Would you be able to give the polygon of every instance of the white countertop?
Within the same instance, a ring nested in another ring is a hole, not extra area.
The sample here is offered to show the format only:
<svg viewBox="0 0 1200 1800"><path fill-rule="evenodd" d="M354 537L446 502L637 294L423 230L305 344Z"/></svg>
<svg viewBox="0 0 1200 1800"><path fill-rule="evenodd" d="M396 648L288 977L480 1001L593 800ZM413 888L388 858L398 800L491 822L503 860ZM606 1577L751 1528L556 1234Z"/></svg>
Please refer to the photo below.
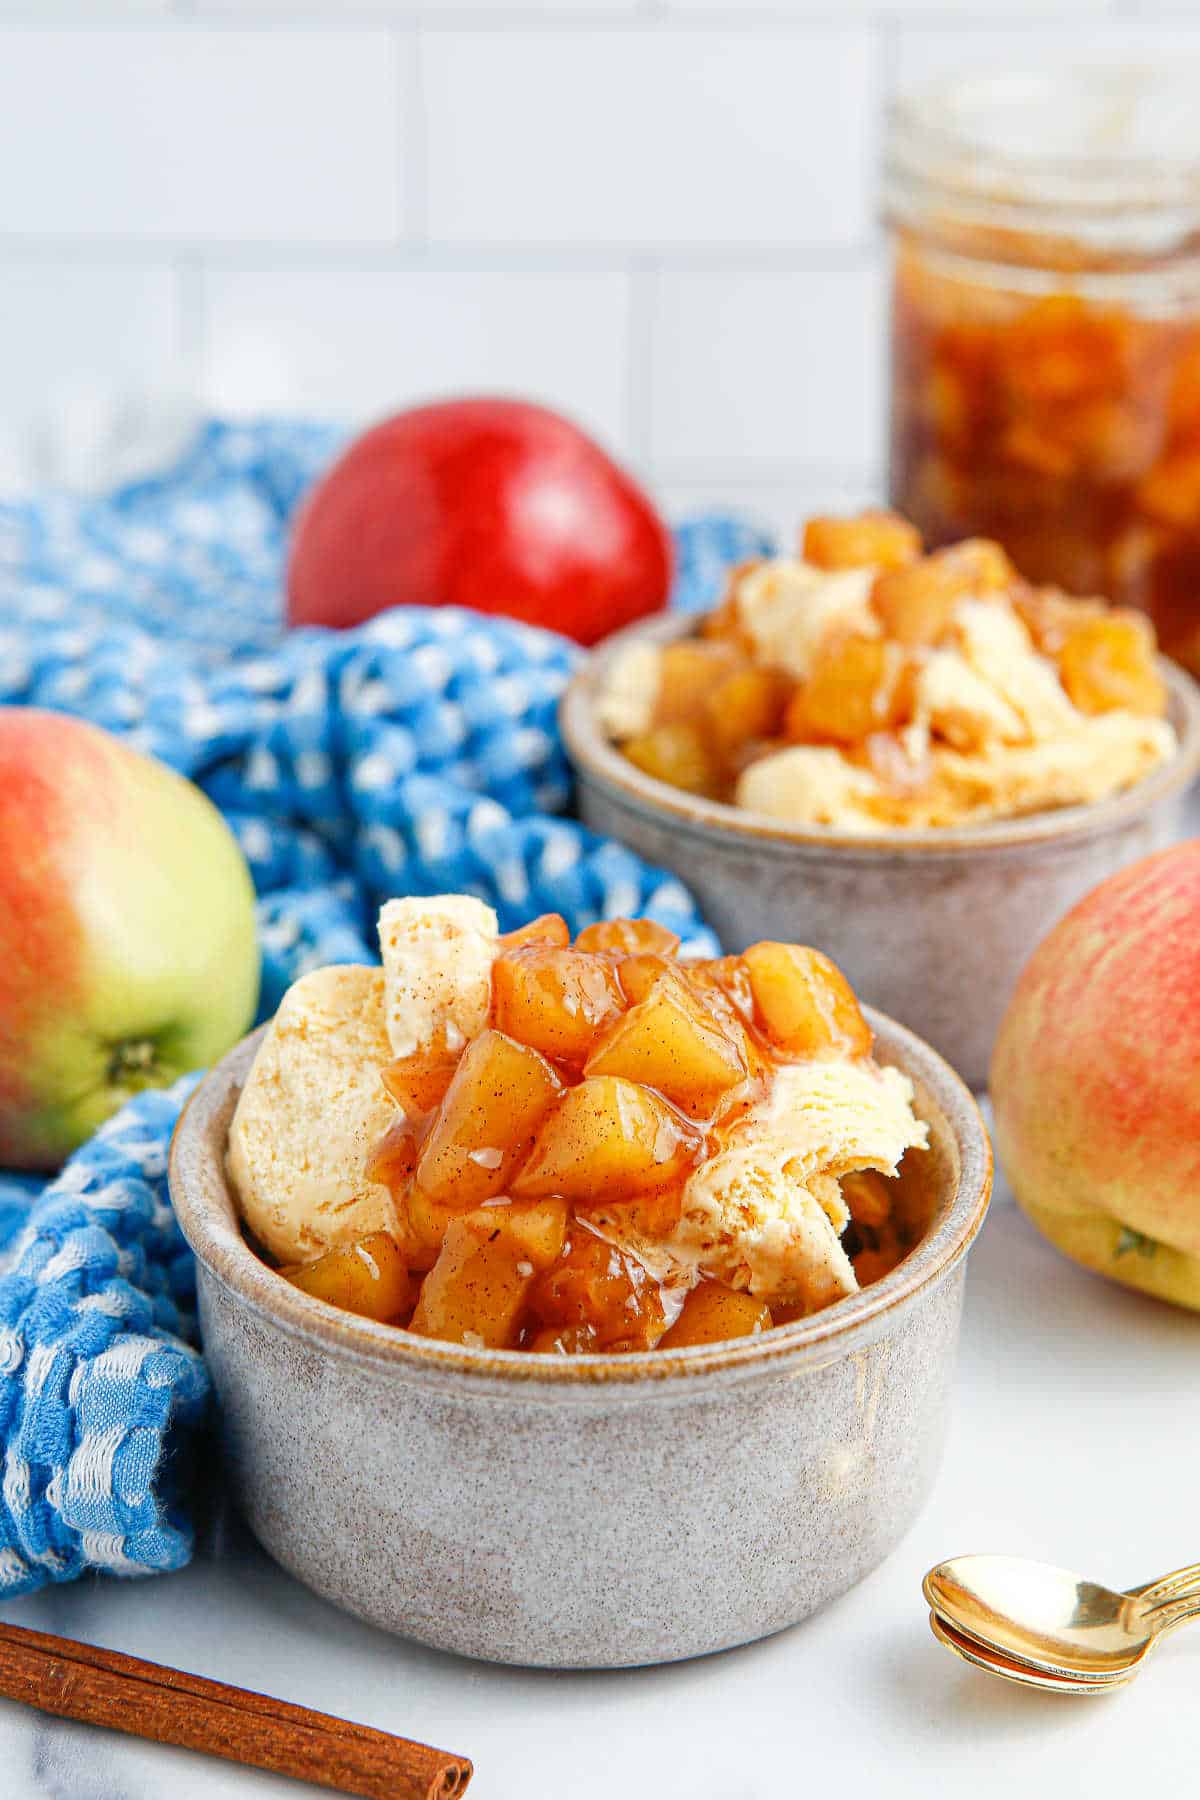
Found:
<svg viewBox="0 0 1200 1800"><path fill-rule="evenodd" d="M551 1675L473 1664L397 1641L330 1608L273 1566L236 1526L185 1572L140 1583L88 1580L4 1606L5 1619L97 1642L429 1741L475 1759L472 1800L758 1800L767 1793L894 1797L1109 1796L1196 1791L1200 1627L1167 1643L1134 1686L1115 1696L1080 1701L1028 1693L966 1669L931 1639L918 1583L927 1565L950 1553L988 1549L1030 1553L1118 1584L1145 1580L1200 1557L1200 1436L1196 1429L1200 1319L1126 1293L1076 1269L1037 1238L1002 1188L971 1260L956 1410L943 1469L925 1515L884 1567L821 1615L765 1643L687 1664L617 1673ZM56 1800L263 1800L317 1790L0 1704L0 1791L6 1800L51 1796Z"/></svg>

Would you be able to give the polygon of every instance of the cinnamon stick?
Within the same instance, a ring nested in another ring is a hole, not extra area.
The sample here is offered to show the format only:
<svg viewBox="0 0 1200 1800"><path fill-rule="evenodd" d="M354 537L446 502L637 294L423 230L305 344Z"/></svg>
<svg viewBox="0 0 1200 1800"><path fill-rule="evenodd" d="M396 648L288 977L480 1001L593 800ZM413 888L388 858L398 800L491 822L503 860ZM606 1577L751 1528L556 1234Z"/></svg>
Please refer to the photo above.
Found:
<svg viewBox="0 0 1200 1800"><path fill-rule="evenodd" d="M468 1759L312 1710L113 1651L0 1622L0 1693L49 1713L125 1732L140 1738L180 1746L307 1781L365 1800L454 1800L464 1793L473 1769Z"/></svg>

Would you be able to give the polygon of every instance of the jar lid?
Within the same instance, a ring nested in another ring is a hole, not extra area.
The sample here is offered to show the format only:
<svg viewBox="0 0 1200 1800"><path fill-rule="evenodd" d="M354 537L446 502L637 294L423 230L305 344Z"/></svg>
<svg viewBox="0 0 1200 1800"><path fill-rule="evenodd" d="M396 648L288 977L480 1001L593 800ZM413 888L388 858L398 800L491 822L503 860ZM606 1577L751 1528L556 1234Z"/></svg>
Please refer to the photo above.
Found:
<svg viewBox="0 0 1200 1800"><path fill-rule="evenodd" d="M994 256L998 234L1003 234L1003 259L1044 263L1046 238L1088 263L1156 260L1197 245L1200 218L1200 68L1108 67L993 72L954 77L896 100L890 107L883 174L884 206L888 219L941 235L963 248L984 233Z"/></svg>

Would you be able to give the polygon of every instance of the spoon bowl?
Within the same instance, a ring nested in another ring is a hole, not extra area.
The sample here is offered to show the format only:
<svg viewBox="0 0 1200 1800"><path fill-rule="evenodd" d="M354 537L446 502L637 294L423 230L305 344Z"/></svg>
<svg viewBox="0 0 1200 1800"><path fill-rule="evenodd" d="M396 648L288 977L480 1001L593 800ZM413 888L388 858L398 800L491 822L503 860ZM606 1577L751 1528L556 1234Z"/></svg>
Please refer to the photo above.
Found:
<svg viewBox="0 0 1200 1800"><path fill-rule="evenodd" d="M922 1584L925 1597L939 1621L967 1640L1026 1669L1085 1683L1131 1676L1162 1634L1200 1612L1200 1564L1129 1592L1114 1590L1069 1571L1023 1558L994 1555L972 1555L951 1559L930 1570Z"/></svg>
<svg viewBox="0 0 1200 1800"><path fill-rule="evenodd" d="M958 1631L932 1610L928 1619L934 1637L962 1660L979 1669L1016 1684L1048 1692L1095 1696L1128 1686L1133 1678L1133 1672L1104 1678L1083 1679L1038 1671L979 1642Z"/></svg>

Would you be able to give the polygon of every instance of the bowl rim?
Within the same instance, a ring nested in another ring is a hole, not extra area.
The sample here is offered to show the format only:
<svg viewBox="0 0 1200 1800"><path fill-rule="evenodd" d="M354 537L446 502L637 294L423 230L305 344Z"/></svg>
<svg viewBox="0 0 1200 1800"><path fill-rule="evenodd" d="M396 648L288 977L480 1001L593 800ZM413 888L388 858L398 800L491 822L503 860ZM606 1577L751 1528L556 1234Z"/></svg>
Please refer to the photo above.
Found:
<svg viewBox="0 0 1200 1800"><path fill-rule="evenodd" d="M1010 851L1032 845L1063 846L1120 829L1155 806L1184 792L1200 772L1200 687L1182 667L1162 655L1158 659L1179 741L1177 752L1129 788L1096 802L963 826L888 829L858 836L831 826L787 824L768 815L691 795L640 771L618 752L596 721L595 705L601 682L614 657L632 643L666 643L694 633L700 613L667 613L640 621L601 642L571 678L560 702L560 730L575 772L625 805L656 817L678 833L708 840L715 836L744 849L748 843L769 854L787 855L811 851L849 861L876 861L879 857L925 859Z"/></svg>
<svg viewBox="0 0 1200 1800"><path fill-rule="evenodd" d="M905 1260L880 1281L807 1318L754 1337L709 1345L602 1356L568 1356L447 1344L344 1312L289 1285L252 1250L242 1234L222 1152L219 1159L208 1140L223 1114L228 1118L267 1025L253 1032L207 1073L186 1102L171 1138L168 1167L171 1200L180 1228L200 1264L218 1283L262 1318L294 1336L380 1368L422 1376L476 1377L483 1391L540 1390L545 1397L605 1391L681 1393L684 1378L725 1374L737 1378L808 1360L827 1362L871 1342L888 1315L946 1277L965 1255L985 1218L993 1187L992 1145L976 1100L957 1073L924 1040L867 1006L881 1060L901 1068L932 1101L958 1158L955 1191L940 1199L931 1227Z"/></svg>

